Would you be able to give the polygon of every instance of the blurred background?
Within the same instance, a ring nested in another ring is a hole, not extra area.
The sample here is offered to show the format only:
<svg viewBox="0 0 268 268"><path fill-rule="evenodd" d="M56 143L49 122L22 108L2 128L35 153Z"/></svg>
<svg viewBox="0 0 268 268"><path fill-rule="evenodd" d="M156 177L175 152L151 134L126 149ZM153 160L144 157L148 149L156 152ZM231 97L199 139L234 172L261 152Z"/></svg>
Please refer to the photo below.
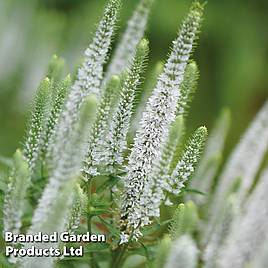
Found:
<svg viewBox="0 0 268 268"><path fill-rule="evenodd" d="M50 58L54 53L65 58L66 62L66 72L72 72L80 62L84 51L90 40L96 24L101 16L106 0L0 0L0 156L10 157L22 141L26 125L25 121L28 109L33 95L41 78L45 75ZM227 146L227 153L231 149L256 113L268 96L268 0L251 1L239 0L209 0L206 7L205 19L199 43L194 56L197 61L201 71L199 88L192 105L188 122L190 130L202 124L206 124L210 128L223 107L229 107L232 114L232 125ZM175 38L180 22L190 6L191 0L157 0L152 11L147 32L151 49L149 65L151 69L158 60L165 60L172 40ZM124 29L127 20L138 0L123 0L123 8L116 39Z"/></svg>

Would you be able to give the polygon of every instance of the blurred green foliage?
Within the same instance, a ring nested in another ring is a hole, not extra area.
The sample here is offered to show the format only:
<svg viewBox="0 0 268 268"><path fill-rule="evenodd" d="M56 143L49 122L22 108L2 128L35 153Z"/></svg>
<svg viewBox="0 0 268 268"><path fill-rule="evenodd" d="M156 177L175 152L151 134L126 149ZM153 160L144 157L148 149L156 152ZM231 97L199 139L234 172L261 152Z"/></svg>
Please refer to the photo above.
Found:
<svg viewBox="0 0 268 268"><path fill-rule="evenodd" d="M79 63L90 38L90 34L93 30L102 12L105 0L0 0L0 137L0 155L11 156L23 138L28 107L34 92L41 78L45 75L50 58L55 53L65 58L68 68L67 72L72 72ZM232 112L233 122L227 152L231 148L254 115L268 96L267 88L268 82L268 32L266 28L268 21L267 11L268 7L268 2L264 0L253 1L237 0L210 0L207 5L202 35L200 45L195 53L201 72L199 88L196 95L189 115L188 124L190 128L201 123L211 126L222 106L229 106ZM159 59L165 59L170 43L174 39L177 28L191 1L185 0L156 0L151 16L147 33L151 48L149 65L151 69ZM124 0L121 19L119 23L118 34L123 30L127 19L130 15L136 3L134 0Z"/></svg>

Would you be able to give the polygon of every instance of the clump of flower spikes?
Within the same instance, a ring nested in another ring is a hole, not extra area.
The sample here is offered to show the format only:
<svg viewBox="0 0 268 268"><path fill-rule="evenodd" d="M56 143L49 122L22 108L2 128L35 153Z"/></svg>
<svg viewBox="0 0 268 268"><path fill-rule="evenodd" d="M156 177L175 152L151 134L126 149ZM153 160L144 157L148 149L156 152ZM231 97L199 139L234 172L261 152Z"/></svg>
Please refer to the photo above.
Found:
<svg viewBox="0 0 268 268"><path fill-rule="evenodd" d="M126 77L121 89L120 93L119 102L114 112L110 127L109 134L107 138L107 142L105 150L106 153L104 165L108 168L112 169L115 166L121 166L123 162L123 154L127 147L127 136L130 126L135 98L136 92L141 78L141 74L144 68L145 63L148 53L148 41L144 39L139 43L132 65L126 75Z"/></svg>
<svg viewBox="0 0 268 268"><path fill-rule="evenodd" d="M72 189L74 188L77 177L79 174L81 166L81 160L84 156L84 152L83 147L88 129L89 125L93 122L96 108L96 98L93 96L88 96L85 100L80 113L79 119L74 126L73 130L69 134L68 139L69 143L58 152L59 158L55 159L48 183L45 188L36 208L32 219L32 223L27 233L32 234L38 233L41 229L43 233L63 232L66 226L71 219L71 228L75 227L73 224L75 220L72 220L73 212L71 208L74 201L74 195ZM39 267L52 267L53 257L47 258L30 257L21 260L22 267L35 267L38 262ZM43 243L34 245L39 248L43 248ZM30 244L26 244L25 247L30 247ZM56 136L59 132L59 129L57 129Z"/></svg>
<svg viewBox="0 0 268 268"><path fill-rule="evenodd" d="M125 76L121 89L118 76L112 76L101 100L98 111L98 115L89 140L89 147L83 170L87 178L98 175L99 173L97 169L100 165L104 166L106 170L112 169L113 166L122 164L123 159L122 155L127 146L126 145L127 141L126 140L132 114L136 90L139 84L140 78L148 52L148 44L147 40L142 40L138 46L137 51L132 64ZM120 97L118 103L114 105L114 98ZM119 94L117 94L118 88L120 88Z"/></svg>
<svg viewBox="0 0 268 268"><path fill-rule="evenodd" d="M79 120L80 108L86 96L95 91L96 86L99 91L102 78L102 69L106 59L112 36L120 4L119 0L111 0L105 10L105 14L98 27L96 35L92 43L85 53L86 57L83 66L79 69L76 81L72 87L63 108L61 107L65 101L65 97L66 93L64 89L68 89L68 85L64 86L59 90L49 116L46 115L48 111L47 107L50 102L47 98L53 96L46 91L51 90L51 80L45 79L37 95L29 132L25 145L25 155L33 171L41 150L41 146L45 157L48 143L50 147L48 150L50 153L49 158L51 159L50 176L48 184L43 193L33 217L32 225L29 232L34 232L38 230L45 230L45 224L51 220L49 213L50 209L56 211L59 203L54 203L59 200L66 205L61 211L59 218L62 224L57 224L58 229L63 226L71 203L71 196L65 195L70 189L72 183L66 183L68 179L74 178L81 159L73 152L80 146L71 146L78 143L78 137L81 132L77 126ZM61 187L64 178L66 187ZM59 122L57 118L62 110ZM58 192L59 188L62 190L62 195ZM27 259L24 265L28 265ZM82 140L80 136L79 145ZM82 155L83 150L79 153ZM74 131L78 132L74 135ZM66 202L62 202L65 198ZM51 223L48 224L51 228Z"/></svg>
<svg viewBox="0 0 268 268"><path fill-rule="evenodd" d="M268 144L268 124L267 120L268 102L266 101L262 108L258 113L239 143L234 150L224 168L214 193L212 201L209 206L209 225L204 232L203 243L206 244L214 227L220 212L224 203L224 201L232 185L234 178L241 178L241 186L239 189L238 196L236 199L237 206L242 206L243 201L254 181L254 179L260 167L261 162L267 150ZM257 140L256 137L260 137Z"/></svg>
<svg viewBox="0 0 268 268"><path fill-rule="evenodd" d="M143 213L147 200L142 197L150 191L145 192L150 186L148 182L148 178L153 168L154 163L158 161L162 147L168 136L168 131L171 124L174 121L181 96L180 86L183 79L185 69L191 53L196 36L199 30L202 19L203 7L198 2L194 2L188 15L183 23L181 30L178 37L173 43L171 54L158 81L157 85L148 101L140 123L140 127L137 132L126 170L127 174L124 178L124 184L125 188L121 211L121 243L128 242L130 234L136 238L140 236L140 227L147 225L150 222L147 215Z"/></svg>
<svg viewBox="0 0 268 268"><path fill-rule="evenodd" d="M207 129L204 127L199 127L195 132L189 140L185 148L183 153L176 166L170 175L165 175L162 177L158 176L162 174L154 174L151 179L148 179L149 183L147 185L150 187L146 187L142 195L143 200L144 204L144 208L143 212L145 217L154 217L152 216L160 217L160 206L165 197L164 191L167 191L175 195L179 195L182 190L185 186L185 184L189 179L193 173L194 169L200 158L207 135Z"/></svg>
<svg viewBox="0 0 268 268"><path fill-rule="evenodd" d="M51 164L49 172L51 177L61 175L60 168L65 168L66 174L69 167L78 167L79 157L75 157L71 151L70 139L74 140L73 134L75 129L79 132L76 127L80 112L80 107L87 95L94 93L97 95L102 95L103 66L106 60L114 29L121 0L110 0L105 10L103 18L100 22L95 37L85 53L85 59L83 64L78 71L77 78L74 84L69 91L71 81L69 75L64 81L59 82L63 67L63 60L54 55L48 73L48 77L41 84L35 99L34 105L30 122L29 129L23 152L31 170L34 170L39 159L47 161ZM124 55L125 59L121 56L115 55L113 59L115 61L119 58L125 62L121 67L131 63L130 59L135 51L136 45L140 40L144 32L152 0L141 0L127 29L123 36L121 44L128 42L132 44ZM40 225L41 219L47 212L46 206L48 207L56 191L57 187L52 187L51 191L45 190L42 198L39 203L39 207L35 212L32 229L37 229L36 225ZM60 178L50 179L49 186L58 184ZM65 159L64 154L68 148L70 159ZM20 227L20 223L16 223L16 229ZM11 201L10 195L7 195L7 199ZM23 197L24 191L20 191ZM118 78L114 78L117 82L118 85ZM73 156L75 161L70 160ZM78 212L76 211L74 203L74 212ZM66 178L72 173L69 169L70 173ZM61 165L58 163L65 163Z"/></svg>
<svg viewBox="0 0 268 268"><path fill-rule="evenodd" d="M204 267L228 267L232 266L239 267L255 267L256 258L262 254L256 254L265 247L264 242L267 238L267 211L265 191L267 182L267 170L264 171L258 180L255 180L267 150L267 102L266 102L251 124L232 154L223 171L216 186L216 190L211 197L203 201L204 205L210 208L207 217L208 222L202 223L200 232L202 247L205 249L203 253ZM219 138L215 145L211 144L210 152L218 151L219 147ZM224 132L226 125L222 122L217 136ZM213 181L207 184L209 188L212 188ZM266 267L265 265L260 267Z"/></svg>
<svg viewBox="0 0 268 268"><path fill-rule="evenodd" d="M41 199L33 217L33 229L38 230L39 223L44 221L46 214L49 214L50 206L56 198L57 192L65 182L66 184L69 179L75 178L79 173L77 173L81 164L81 160L84 154L83 144L85 135L88 130L88 124L93 121L96 102L95 98L93 96L89 96L84 104L84 108L81 112L81 117L79 121L75 124L74 128L67 138L69 142L67 146L61 147L58 153L59 158L55 159L49 182L44 191ZM60 129L58 127L56 133L60 133Z"/></svg>
<svg viewBox="0 0 268 268"><path fill-rule="evenodd" d="M86 68L94 68L88 64L84 64L81 68L78 74L78 78L67 97L67 101L63 108L63 112L58 120L53 122L53 133L49 131L49 139L51 139L51 135L55 135L50 146L54 147L51 154L53 165L51 169L50 180L39 203L38 207L34 215L33 224L29 231L42 229L47 231L66 228L67 220L67 215L69 215L70 225L70 229L76 228L78 219L81 212L81 203L75 201L69 194L74 187L74 174L78 174L79 166L79 162L84 150L78 150L81 141L78 142L77 137L80 139L82 130L76 128L77 121L81 104L89 91L94 89L94 85L97 85L96 81L87 88L85 80L82 79ZM150 108L157 114L158 112L162 113L161 106L159 110L155 110L154 101L158 101L159 104L166 105L165 108L169 108L169 104L171 104L172 109L165 114L160 114L159 119L167 120L161 126L156 125L157 129L161 131L156 141L160 141L158 145L152 144L156 152L149 164L153 166L162 156L162 147L167 141L171 124L177 114L183 113L179 108L185 109L191 87L184 92L182 81L185 81L184 69L191 65L187 63L196 32L198 31L202 7L195 3L188 18L182 28L182 33L179 38L174 44L173 51L164 71L159 80L158 85L149 101L146 109L142 127L145 128L146 120L153 124L149 119ZM105 93L109 83L102 85L98 81L98 86L99 94L104 100ZM51 260L41 260L40 267L51 267ZM119 140L125 142L125 137L129 126L125 127L124 135ZM64 97L65 93L63 92L62 97L59 104L62 105L65 100ZM56 111L58 117L61 107L54 106ZM103 66L103 58L99 59L98 66ZM62 189L58 196L54 195L59 187ZM37 264L39 260L33 259L31 263ZM30 264L26 261L23 266L27 268ZM96 78L93 73L87 73L87 78L91 75ZM106 125L103 125L102 130L108 129ZM59 184L63 185L63 181L66 185L61 188ZM188 31L192 27L195 32ZM52 213L49 212L46 206L51 209ZM118 77L111 78L118 81ZM127 112L130 110L123 106ZM55 217L58 212L60 217ZM66 143L67 139L71 144ZM70 208L73 202L73 209ZM112 3L119 1L109 1ZM110 21L110 25L115 23ZM121 154L124 149L120 149ZM75 153L80 152L79 156ZM187 179L190 175L191 174L187 174ZM108 33L108 39L111 37ZM102 67L101 70L99 73L103 72ZM74 132L78 133L73 136ZM89 52L86 56L90 56ZM125 148L124 144L121 148ZM205 134L205 129L202 128ZM93 61L98 59L94 58ZM101 106L101 100L99 106Z"/></svg>

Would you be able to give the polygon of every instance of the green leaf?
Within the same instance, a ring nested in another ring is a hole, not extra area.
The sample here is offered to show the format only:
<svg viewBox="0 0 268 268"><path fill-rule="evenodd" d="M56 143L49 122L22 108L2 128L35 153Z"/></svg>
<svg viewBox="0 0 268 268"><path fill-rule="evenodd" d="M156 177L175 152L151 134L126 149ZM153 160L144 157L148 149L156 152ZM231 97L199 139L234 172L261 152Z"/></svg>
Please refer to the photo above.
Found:
<svg viewBox="0 0 268 268"><path fill-rule="evenodd" d="M109 248L109 244L105 243L88 243L90 244L86 244L86 247L85 245L84 250L85 254L87 254L93 252L97 252L105 250Z"/></svg>
<svg viewBox="0 0 268 268"><path fill-rule="evenodd" d="M185 188L184 192L185 190L185 192L196 193L197 194L206 196L207 194L195 189Z"/></svg>
<svg viewBox="0 0 268 268"><path fill-rule="evenodd" d="M146 257L147 260L152 260L155 252L154 247L155 246L148 246L147 244L147 246L140 242L138 242L141 246L136 248L132 248L128 250L129 255L135 254Z"/></svg>
<svg viewBox="0 0 268 268"><path fill-rule="evenodd" d="M98 217L99 220L106 226L109 231L109 235L114 236L117 238L121 237L120 236L120 232L119 229L115 227L115 225L108 222L103 219L104 218Z"/></svg>
<svg viewBox="0 0 268 268"><path fill-rule="evenodd" d="M120 178L116 176L112 176L112 174L103 184L98 187L96 192L99 194L102 193L108 189L112 189L114 185L115 186L117 184L120 179Z"/></svg>

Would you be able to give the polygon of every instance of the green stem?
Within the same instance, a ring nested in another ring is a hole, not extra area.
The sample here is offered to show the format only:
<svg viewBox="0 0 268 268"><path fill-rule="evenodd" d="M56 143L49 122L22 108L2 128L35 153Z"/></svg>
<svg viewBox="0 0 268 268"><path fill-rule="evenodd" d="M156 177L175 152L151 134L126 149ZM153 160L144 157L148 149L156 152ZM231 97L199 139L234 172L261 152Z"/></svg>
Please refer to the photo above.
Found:
<svg viewBox="0 0 268 268"><path fill-rule="evenodd" d="M91 232L91 220L92 216L90 212L91 212L91 199L92 183L92 178L88 178L87 186L88 194L88 206L87 221L88 232L92 233Z"/></svg>
<svg viewBox="0 0 268 268"><path fill-rule="evenodd" d="M111 268L119 268L124 260L123 258L127 249L129 245L129 243L132 239L133 238L134 230L133 230L129 238L129 242L125 244L122 246L119 245L119 248L116 250L118 251L115 256L115 258L113 258L113 260Z"/></svg>
<svg viewBox="0 0 268 268"><path fill-rule="evenodd" d="M123 259L125 253L128 247L128 244L125 244L119 248L114 260L113 260L111 268L119 268L121 266Z"/></svg>
<svg viewBox="0 0 268 268"><path fill-rule="evenodd" d="M112 189L110 189L110 194L111 208L112 212L114 207L113 193ZM113 224L113 213L111 213L111 224ZM110 174L109 179L110 180L112 176Z"/></svg>
<svg viewBox="0 0 268 268"><path fill-rule="evenodd" d="M91 214L91 201L92 193L91 195L92 189L92 177L88 178L87 186L88 192L88 204L87 221L87 228L89 233L91 234L92 230L92 220L93 216ZM90 254L90 267L93 268L97 268L97 265L94 259L94 255L92 251Z"/></svg>

